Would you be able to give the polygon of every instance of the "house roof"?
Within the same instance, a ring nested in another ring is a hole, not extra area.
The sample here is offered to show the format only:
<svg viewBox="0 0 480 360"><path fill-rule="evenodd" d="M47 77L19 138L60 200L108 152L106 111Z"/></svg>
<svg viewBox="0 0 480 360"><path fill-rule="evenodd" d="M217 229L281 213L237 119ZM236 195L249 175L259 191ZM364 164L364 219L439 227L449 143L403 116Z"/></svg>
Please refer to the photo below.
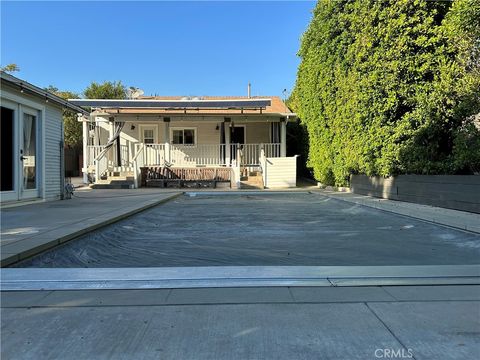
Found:
<svg viewBox="0 0 480 360"><path fill-rule="evenodd" d="M8 74L3 71L0 71L1 84L8 84L14 87L23 92L42 98L60 106L85 115L89 114L86 110L48 91L34 85L24 80L18 78L12 75Z"/></svg>
<svg viewBox="0 0 480 360"><path fill-rule="evenodd" d="M98 108L110 114L143 114L172 115L223 115L227 116L232 115L252 115L257 114L287 116L296 117L278 96L259 96L255 97L237 96L209 96L188 98L179 96L142 96L137 99L125 100L80 99L71 99L72 103L82 106L90 106Z"/></svg>

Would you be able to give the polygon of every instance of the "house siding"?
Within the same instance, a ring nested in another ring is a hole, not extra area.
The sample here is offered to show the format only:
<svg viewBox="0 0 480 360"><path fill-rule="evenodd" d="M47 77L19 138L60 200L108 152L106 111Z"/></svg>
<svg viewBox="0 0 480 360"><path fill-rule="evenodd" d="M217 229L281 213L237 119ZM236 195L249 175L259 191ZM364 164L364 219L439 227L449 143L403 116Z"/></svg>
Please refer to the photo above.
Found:
<svg viewBox="0 0 480 360"><path fill-rule="evenodd" d="M62 109L52 106L46 106L45 111L45 122L43 127L45 143L44 150L45 151L44 156L45 175L44 184L44 196L46 200L50 200L59 199L62 191L61 186L62 182L61 177L61 143L63 146L63 130Z"/></svg>
<svg viewBox="0 0 480 360"><path fill-rule="evenodd" d="M38 130L36 164L38 197L47 200L52 200L59 199L61 194L61 185L62 181L61 166L60 142L63 141L63 113L61 108L51 103L46 103L44 98L39 99L38 96L34 96L27 93L22 93L17 89L5 84L2 88L2 103L4 99L14 106L16 126L15 133L16 141L15 159L19 156L19 132L21 131L19 122L21 111L25 110L37 112L38 118ZM14 159L15 182L16 200L21 197L19 180L20 165Z"/></svg>
<svg viewBox="0 0 480 360"><path fill-rule="evenodd" d="M189 120L177 120L173 117L170 123L170 129L175 128L195 128L197 131L196 135L198 144L219 144L221 139L220 126L223 121L223 117L208 117ZM140 132L142 126L156 125L157 129L157 135L158 143L165 143L165 123L162 121L133 121L127 118L121 136L122 140L121 144L126 144L126 141L141 142L141 136ZM270 122L250 121L240 121L233 118L234 125L246 125L246 143L270 143ZM219 129L216 128L218 124ZM133 130L132 125L135 127Z"/></svg>
<svg viewBox="0 0 480 360"><path fill-rule="evenodd" d="M297 157L284 157L282 158L267 158L264 167L264 177L265 187L270 188L296 187L296 167Z"/></svg>

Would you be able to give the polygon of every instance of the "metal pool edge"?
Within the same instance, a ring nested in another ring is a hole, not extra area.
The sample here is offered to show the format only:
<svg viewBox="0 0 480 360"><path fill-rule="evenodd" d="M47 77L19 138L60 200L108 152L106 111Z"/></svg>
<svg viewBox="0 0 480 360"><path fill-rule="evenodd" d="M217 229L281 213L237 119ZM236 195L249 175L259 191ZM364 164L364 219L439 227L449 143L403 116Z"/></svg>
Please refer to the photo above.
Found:
<svg viewBox="0 0 480 360"><path fill-rule="evenodd" d="M1 269L0 291L45 290L134 289L211 288L233 287L322 286L326 287L337 286L426 285L480 285L480 265L426 265L424 266L259 266L193 267L137 268L22 268Z"/></svg>

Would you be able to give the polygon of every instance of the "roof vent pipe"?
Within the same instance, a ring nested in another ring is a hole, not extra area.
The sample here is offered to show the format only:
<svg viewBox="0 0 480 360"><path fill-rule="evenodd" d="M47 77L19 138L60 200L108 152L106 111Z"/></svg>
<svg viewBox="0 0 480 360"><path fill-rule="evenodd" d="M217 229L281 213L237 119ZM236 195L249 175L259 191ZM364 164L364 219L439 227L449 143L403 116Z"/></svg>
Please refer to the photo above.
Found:
<svg viewBox="0 0 480 360"><path fill-rule="evenodd" d="M247 89L247 94L248 98L251 98L251 84L249 81Z"/></svg>

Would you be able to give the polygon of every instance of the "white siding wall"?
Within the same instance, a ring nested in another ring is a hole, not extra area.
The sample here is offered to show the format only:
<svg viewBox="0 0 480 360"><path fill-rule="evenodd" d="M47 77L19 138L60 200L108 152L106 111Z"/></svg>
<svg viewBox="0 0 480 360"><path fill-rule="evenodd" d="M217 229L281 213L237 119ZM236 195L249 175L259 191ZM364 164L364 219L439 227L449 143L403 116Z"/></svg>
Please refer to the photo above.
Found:
<svg viewBox="0 0 480 360"><path fill-rule="evenodd" d="M62 110L49 104L45 109L45 121L43 129L45 133L44 137L45 141L44 147L45 151L45 165L45 177L44 181L45 187L45 199L48 200L59 199L61 192L61 154L60 143L63 142L63 129Z"/></svg>
<svg viewBox="0 0 480 360"><path fill-rule="evenodd" d="M37 180L38 196L47 200L59 199L61 192L61 165L60 142L63 141L63 126L62 109L51 103L46 103L45 99L25 93L21 93L18 89L2 84L2 97L16 106L14 110L17 114L16 121L19 122L20 110L24 108L38 111L38 129L37 160L36 164L37 168ZM17 141L21 141L19 134L22 131L18 122L16 128L16 148L20 147ZM20 170L18 162L15 161L16 182L22 181L18 178ZM19 154L17 148L14 159L18 159ZM15 186L18 192L20 184L16 183Z"/></svg>
<svg viewBox="0 0 480 360"><path fill-rule="evenodd" d="M198 144L220 144L220 127L224 117L188 118L192 120L179 120L172 116L169 129L178 127L197 128L197 140ZM140 142L141 136L140 132L141 126L157 125L158 130L157 137L159 143L164 143L165 135L165 126L163 121L153 121L149 120L143 121L133 121L129 118L125 118L126 123L122 132L122 144L126 144L126 140L131 141L136 141ZM270 123L265 121L261 122L255 119L245 121L232 118L235 125L246 125L246 143L270 143ZM215 130L218 124L219 130ZM135 129L130 128L134 125Z"/></svg>
<svg viewBox="0 0 480 360"><path fill-rule="evenodd" d="M248 123L246 127L246 142L249 143L271 143L270 136L270 123L260 123Z"/></svg>
<svg viewBox="0 0 480 360"><path fill-rule="evenodd" d="M270 188L275 188L296 187L296 167L297 157L283 157L281 158L266 158L266 164L263 170L264 181L265 187Z"/></svg>

